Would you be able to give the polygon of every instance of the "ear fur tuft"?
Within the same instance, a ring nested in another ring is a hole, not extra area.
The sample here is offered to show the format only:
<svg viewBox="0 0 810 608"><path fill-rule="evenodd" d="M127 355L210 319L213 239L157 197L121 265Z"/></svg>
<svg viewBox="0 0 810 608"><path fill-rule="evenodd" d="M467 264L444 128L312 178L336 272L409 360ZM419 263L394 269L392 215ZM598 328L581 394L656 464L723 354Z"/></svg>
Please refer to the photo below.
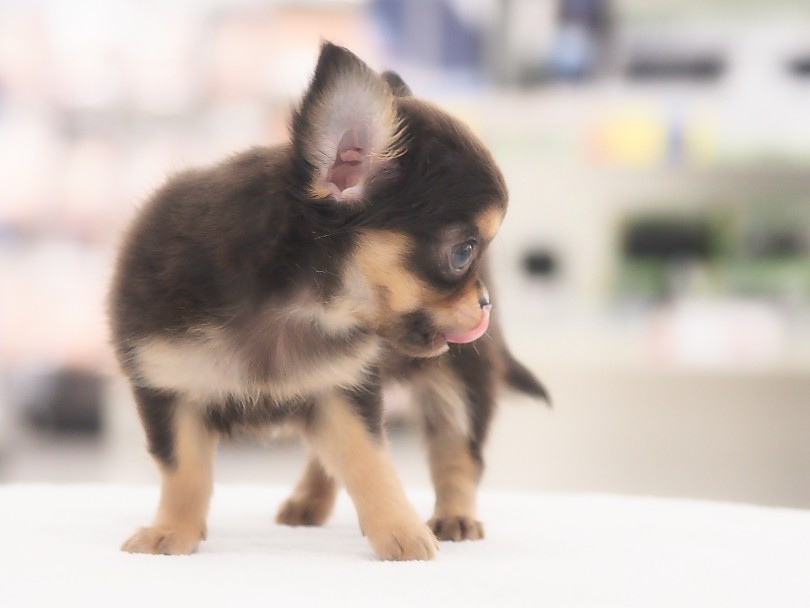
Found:
<svg viewBox="0 0 810 608"><path fill-rule="evenodd" d="M340 202L354 202L362 198L369 178L385 166L386 162L400 154L401 127L393 94L384 80L347 49L325 42L322 47L313 78L292 123L293 146L309 168L306 187L309 195L321 199L331 198Z"/></svg>
<svg viewBox="0 0 810 608"><path fill-rule="evenodd" d="M382 73L381 77L389 87L392 93L397 97L409 97L413 95L410 88L398 73L389 70Z"/></svg>

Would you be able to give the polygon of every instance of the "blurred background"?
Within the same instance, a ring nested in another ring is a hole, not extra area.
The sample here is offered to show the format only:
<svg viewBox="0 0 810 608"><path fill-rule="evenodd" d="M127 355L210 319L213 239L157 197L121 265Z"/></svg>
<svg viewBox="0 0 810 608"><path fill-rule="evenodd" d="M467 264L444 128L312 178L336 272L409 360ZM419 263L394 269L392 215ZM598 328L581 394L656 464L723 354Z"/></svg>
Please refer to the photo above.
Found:
<svg viewBox="0 0 810 608"><path fill-rule="evenodd" d="M348 46L376 69L396 68L415 91L468 122L491 148L511 187L510 211L491 252L497 288L496 306L514 353L545 381L554 399L554 409L505 395L488 447L487 487L517 490L634 493L810 507L810 4L799 0L160 0L0 0L0 482L154 482L157 478L125 383L117 373L107 341L104 301L117 241L138 206L172 171L212 162L251 145L284 140L291 106L306 87L322 38ZM242 438L219 451L218 481L293 484L304 453L294 441L276 441L265 447ZM393 450L406 484L430 482L412 417L395 403L391 416Z"/></svg>

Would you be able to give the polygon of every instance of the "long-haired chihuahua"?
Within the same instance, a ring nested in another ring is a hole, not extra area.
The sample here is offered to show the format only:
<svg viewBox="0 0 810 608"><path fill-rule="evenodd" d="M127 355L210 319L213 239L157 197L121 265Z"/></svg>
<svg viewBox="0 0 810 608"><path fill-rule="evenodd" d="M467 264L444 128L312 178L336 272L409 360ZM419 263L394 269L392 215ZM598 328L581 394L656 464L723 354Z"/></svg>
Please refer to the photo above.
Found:
<svg viewBox="0 0 810 608"><path fill-rule="evenodd" d="M281 424L301 433L311 452L303 476L276 518L283 525L321 525L331 513L339 483L345 486L357 510L360 526L380 559L425 560L435 557L437 540L482 539L483 527L476 517L476 489L483 468L482 450L499 386L508 386L537 397L546 397L541 383L509 354L495 320L486 281L485 252L503 220L507 205L506 183L487 149L461 122L414 96L395 72L376 73L346 49L325 42L309 87L293 116L289 143L252 149L209 169L188 171L172 177L142 209L124 239L110 295L111 326L117 356L131 386L150 449L162 475L161 498L152 524L136 531L122 546L129 553L191 554L206 535L206 520L212 489L212 467L217 439L237 429ZM382 388L393 382L409 383L421 414L436 497L434 516L425 524L407 499L388 454L382 420Z"/></svg>

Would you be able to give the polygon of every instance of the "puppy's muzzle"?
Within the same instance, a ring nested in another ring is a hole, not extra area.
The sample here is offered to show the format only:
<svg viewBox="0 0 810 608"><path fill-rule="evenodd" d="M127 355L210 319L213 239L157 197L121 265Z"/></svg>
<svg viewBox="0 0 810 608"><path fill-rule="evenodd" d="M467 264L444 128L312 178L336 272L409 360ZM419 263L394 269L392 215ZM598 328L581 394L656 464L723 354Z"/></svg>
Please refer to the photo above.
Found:
<svg viewBox="0 0 810 608"><path fill-rule="evenodd" d="M474 327L466 331L458 333L445 333L444 336L447 342L463 344L473 342L485 334L488 328L490 320L490 313L492 306L487 288L480 279L476 281L476 286L478 290L478 302L482 311L481 321Z"/></svg>
<svg viewBox="0 0 810 608"><path fill-rule="evenodd" d="M479 278L476 282L476 286L478 290L478 303L482 309L486 307L491 305L489 293L484 283Z"/></svg>

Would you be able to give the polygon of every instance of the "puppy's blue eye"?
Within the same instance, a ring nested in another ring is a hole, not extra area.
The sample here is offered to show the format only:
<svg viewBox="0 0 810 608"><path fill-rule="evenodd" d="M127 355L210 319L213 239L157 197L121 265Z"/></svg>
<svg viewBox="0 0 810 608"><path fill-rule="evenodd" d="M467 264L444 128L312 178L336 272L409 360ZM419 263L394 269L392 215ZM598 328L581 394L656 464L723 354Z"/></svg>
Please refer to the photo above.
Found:
<svg viewBox="0 0 810 608"><path fill-rule="evenodd" d="M474 250L475 244L475 240L469 240L456 246L451 250L450 257L450 263L452 271L459 273L464 271L469 265L472 259L472 255Z"/></svg>

